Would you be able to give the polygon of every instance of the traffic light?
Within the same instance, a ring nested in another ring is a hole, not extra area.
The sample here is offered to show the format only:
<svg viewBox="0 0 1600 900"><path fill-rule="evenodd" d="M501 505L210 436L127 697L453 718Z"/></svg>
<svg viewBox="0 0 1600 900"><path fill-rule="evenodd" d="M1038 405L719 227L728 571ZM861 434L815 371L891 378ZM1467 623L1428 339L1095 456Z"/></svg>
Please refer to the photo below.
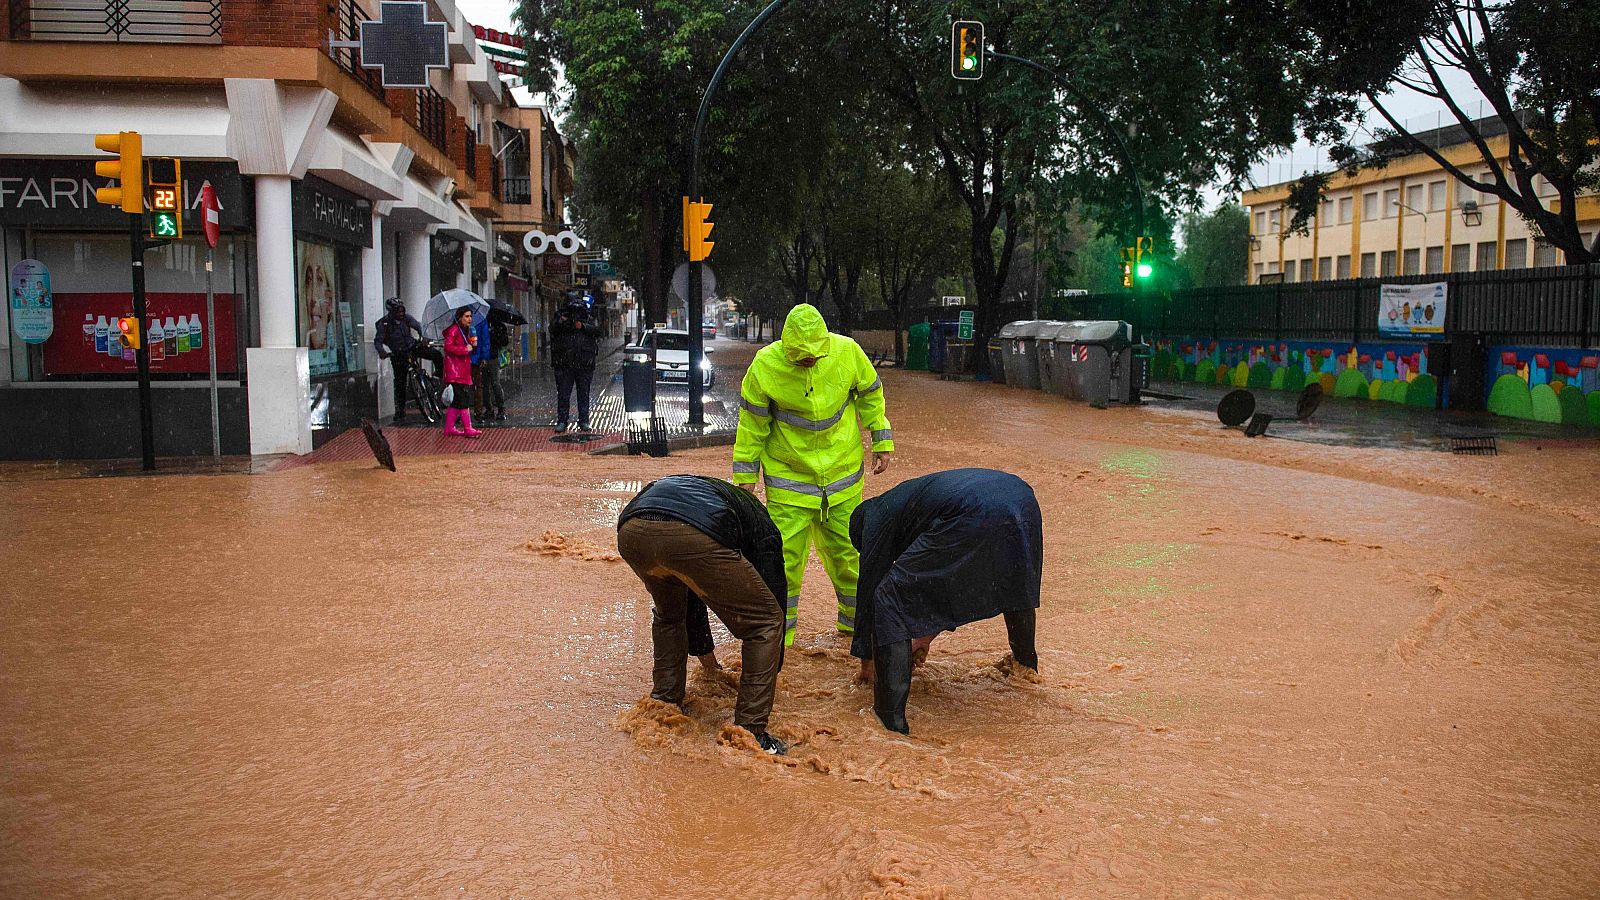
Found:
<svg viewBox="0 0 1600 900"><path fill-rule="evenodd" d="M124 348L138 350L141 342L140 331L140 320L133 316L125 316L118 319L118 326L121 334L120 339Z"/></svg>
<svg viewBox="0 0 1600 900"><path fill-rule="evenodd" d="M147 160L146 182L150 188L149 207L149 237L160 240L182 240L183 233L181 160L174 158L154 158Z"/></svg>
<svg viewBox="0 0 1600 900"><path fill-rule="evenodd" d="M714 242L707 240L714 226L708 219L712 209L712 204L694 201L685 196L683 200L684 220L684 247L691 261L703 261L708 257L714 246Z"/></svg>
<svg viewBox="0 0 1600 900"><path fill-rule="evenodd" d="M1135 268L1135 258L1136 252L1135 248L1125 247L1120 250L1122 262L1122 286L1130 289L1133 285L1133 276Z"/></svg>
<svg viewBox="0 0 1600 900"><path fill-rule="evenodd" d="M952 61L951 66L952 76L959 80L979 80L983 77L984 56L985 52L983 23L974 21L957 21L952 23L951 44Z"/></svg>
<svg viewBox="0 0 1600 900"><path fill-rule="evenodd" d="M1140 236L1136 240L1136 245L1134 249L1134 273L1141 280L1149 279L1153 275L1154 267L1153 238Z"/></svg>
<svg viewBox="0 0 1600 900"><path fill-rule="evenodd" d="M126 213L139 214L145 212L142 186L143 166L141 135L137 132L96 134L94 144L97 149L118 155L120 159L95 162L95 174L101 177L115 180L119 186L97 188L96 199L101 204L121 207Z"/></svg>

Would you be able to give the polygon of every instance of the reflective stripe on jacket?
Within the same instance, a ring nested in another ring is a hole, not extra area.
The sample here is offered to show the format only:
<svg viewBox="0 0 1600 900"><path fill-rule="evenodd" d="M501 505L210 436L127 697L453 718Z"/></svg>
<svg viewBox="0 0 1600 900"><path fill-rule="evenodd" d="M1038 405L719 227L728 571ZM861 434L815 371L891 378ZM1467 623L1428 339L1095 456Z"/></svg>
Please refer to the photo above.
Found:
<svg viewBox="0 0 1600 900"><path fill-rule="evenodd" d="M763 479L769 501L821 509L861 494L865 472L861 428L869 429L874 452L890 452L894 445L881 382L866 355L851 338L829 333L820 313L806 303L792 310L783 329L783 339L758 351L742 383L738 433L734 452L733 483L750 484ZM814 367L799 366L797 360L816 357Z"/></svg>

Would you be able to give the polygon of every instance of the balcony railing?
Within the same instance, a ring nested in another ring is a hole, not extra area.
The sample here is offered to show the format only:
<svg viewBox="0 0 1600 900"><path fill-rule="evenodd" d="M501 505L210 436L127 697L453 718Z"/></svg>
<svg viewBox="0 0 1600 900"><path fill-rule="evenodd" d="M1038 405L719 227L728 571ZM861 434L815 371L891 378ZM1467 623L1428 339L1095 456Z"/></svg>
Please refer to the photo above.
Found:
<svg viewBox="0 0 1600 900"><path fill-rule="evenodd" d="M222 0L11 0L12 37L44 41L174 43L217 44L222 43Z"/></svg>
<svg viewBox="0 0 1600 900"><path fill-rule="evenodd" d="M495 200L504 202L503 175L503 169L501 160L491 154L489 158L491 162L490 185L491 194Z"/></svg>
<svg viewBox="0 0 1600 900"><path fill-rule="evenodd" d="M380 70L363 68L360 64L360 50L354 47L330 49L329 53L340 69L355 78L372 94L380 100L385 97ZM340 39L346 41L358 41L360 37L360 25L371 18L357 0L337 0L337 22Z"/></svg>
<svg viewBox="0 0 1600 900"><path fill-rule="evenodd" d="M445 98L432 88L417 90L418 116L418 129L427 140L446 154L450 154L448 130L449 107Z"/></svg>
<svg viewBox="0 0 1600 900"><path fill-rule="evenodd" d="M527 205L532 203L532 180L530 176L512 177L503 178L502 184L503 201L510 204L516 204Z"/></svg>
<svg viewBox="0 0 1600 900"><path fill-rule="evenodd" d="M465 173L470 181L475 185L477 178L477 140L475 132L469 128L465 132Z"/></svg>

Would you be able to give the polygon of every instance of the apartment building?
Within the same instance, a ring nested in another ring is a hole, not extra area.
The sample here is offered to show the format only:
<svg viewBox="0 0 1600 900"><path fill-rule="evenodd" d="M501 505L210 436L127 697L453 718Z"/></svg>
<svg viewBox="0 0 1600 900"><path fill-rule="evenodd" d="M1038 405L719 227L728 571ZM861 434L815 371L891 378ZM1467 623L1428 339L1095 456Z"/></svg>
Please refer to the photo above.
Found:
<svg viewBox="0 0 1600 900"><path fill-rule="evenodd" d="M378 0L11 0L0 25L0 245L7 272L24 258L44 264L53 290L53 330L24 338L7 323L0 338L0 416L30 427L0 438L0 457L99 457L132 455L138 439L133 364L101 350L94 333L100 317L128 314L131 295L127 215L94 202L95 133L140 131L145 157L181 157L188 233L184 240L148 254L145 266L151 323L203 330L206 247L199 237L199 188L209 180L221 200L221 242L214 253L215 327L224 453L303 453L366 416L391 415L390 373L371 350L372 324L382 315L384 297L400 295L414 314L440 289L458 286L511 301L538 321L540 262L522 251L520 230L559 225L571 185L572 149L539 109L521 109L453 0L427 0L428 18L449 25L449 67L432 70L425 90L384 89L377 71L361 68L356 49L330 47L330 38L355 39L361 22L378 16ZM196 339L153 362L158 455L209 453L210 415L206 354Z"/></svg>
<svg viewBox="0 0 1600 900"><path fill-rule="evenodd" d="M1563 254L1539 238L1517 212L1491 194L1481 194L1453 178L1426 154L1417 153L1391 160L1386 166L1363 168L1353 176L1338 174L1332 179L1308 234L1289 233L1286 229L1293 214L1286 204L1292 184L1285 182L1246 191L1241 201L1250 214L1249 283L1379 277L1565 265ZM1425 136L1449 161L1471 173L1487 173L1480 152L1459 125L1430 132ZM1578 199L1578 215L1585 242L1591 242L1600 226L1600 196L1589 195ZM1503 162L1508 145L1503 121L1488 118L1476 123ZM1535 184L1543 195L1554 197L1555 191L1541 177Z"/></svg>

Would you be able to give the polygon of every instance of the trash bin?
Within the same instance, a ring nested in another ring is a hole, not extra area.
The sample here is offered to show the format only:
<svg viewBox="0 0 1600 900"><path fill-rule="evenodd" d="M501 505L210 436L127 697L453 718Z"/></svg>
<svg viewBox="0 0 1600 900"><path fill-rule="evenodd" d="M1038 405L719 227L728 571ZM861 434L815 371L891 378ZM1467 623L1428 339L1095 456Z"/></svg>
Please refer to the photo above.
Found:
<svg viewBox="0 0 1600 900"><path fill-rule="evenodd" d="M1012 386L1024 386L1020 379L1020 370L1019 335L1022 327L1032 323L1027 320L1010 322L1000 327L995 337L1000 346L1002 368L1005 374L1005 382Z"/></svg>
<svg viewBox="0 0 1600 900"><path fill-rule="evenodd" d="M1067 323L1046 320L1038 323L1035 345L1037 350L1039 373L1039 389L1048 393L1061 393L1059 386L1065 374L1062 356L1058 354L1055 338L1059 331L1066 327Z"/></svg>
<svg viewBox="0 0 1600 900"><path fill-rule="evenodd" d="M650 349L639 346L629 346L624 349L624 361L622 370L623 390L628 450L635 455L643 453L653 456L666 456L667 448L664 431L655 413L656 387L656 368Z"/></svg>
<svg viewBox="0 0 1600 900"><path fill-rule="evenodd" d="M1004 365L1004 343L997 334L989 340L988 348L991 378L996 384L1007 384Z"/></svg>
<svg viewBox="0 0 1600 900"><path fill-rule="evenodd" d="M930 325L924 322L911 325L908 329L906 366L907 370L926 371L929 365Z"/></svg>
<svg viewBox="0 0 1600 900"><path fill-rule="evenodd" d="M1038 334L1045 327L1061 324L1055 322L1040 320L1029 320L1011 323L1001 329L1002 340L1009 338L1006 350L1006 376L1008 385L1037 390L1041 388L1039 358ZM1010 336L1006 333L1010 328Z"/></svg>
<svg viewBox="0 0 1600 900"><path fill-rule="evenodd" d="M930 332L928 370L935 373L943 374L949 371L947 353L949 344L955 340L958 332L958 322L942 322L930 323Z"/></svg>
<svg viewBox="0 0 1600 900"><path fill-rule="evenodd" d="M945 340L945 360L944 375L951 376L966 374L968 368L968 359L973 350L974 341L970 339L961 339L957 336L959 331L952 330Z"/></svg>
<svg viewBox="0 0 1600 900"><path fill-rule="evenodd" d="M1057 371L1057 392L1069 398L1085 400L1097 408L1104 408L1109 402L1140 403L1140 391L1148 385L1150 348L1143 344L1134 345L1131 340L1132 326L1126 322L1102 320L1069 322L1058 329L1054 337L1056 358L1061 364Z"/></svg>

